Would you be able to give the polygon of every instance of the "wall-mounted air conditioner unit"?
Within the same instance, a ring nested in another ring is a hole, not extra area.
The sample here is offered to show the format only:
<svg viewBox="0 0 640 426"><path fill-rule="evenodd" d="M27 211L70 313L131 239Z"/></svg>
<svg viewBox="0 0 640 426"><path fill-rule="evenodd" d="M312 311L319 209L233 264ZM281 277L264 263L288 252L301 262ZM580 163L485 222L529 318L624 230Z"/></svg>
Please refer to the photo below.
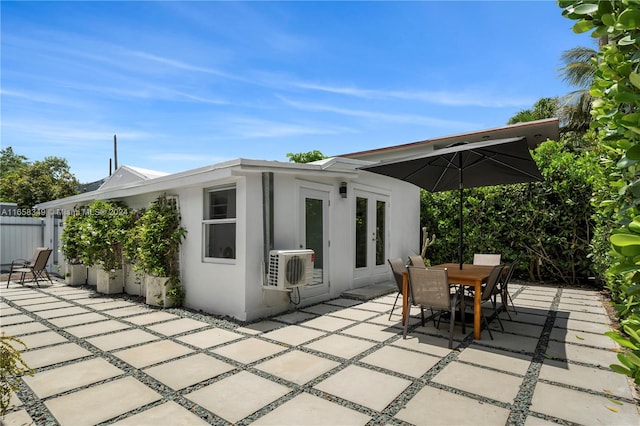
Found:
<svg viewBox="0 0 640 426"><path fill-rule="evenodd" d="M314 257L315 255L313 250L271 250L269 253L269 261L266 287L270 289L283 290L288 290L292 288L308 285L313 283Z"/></svg>

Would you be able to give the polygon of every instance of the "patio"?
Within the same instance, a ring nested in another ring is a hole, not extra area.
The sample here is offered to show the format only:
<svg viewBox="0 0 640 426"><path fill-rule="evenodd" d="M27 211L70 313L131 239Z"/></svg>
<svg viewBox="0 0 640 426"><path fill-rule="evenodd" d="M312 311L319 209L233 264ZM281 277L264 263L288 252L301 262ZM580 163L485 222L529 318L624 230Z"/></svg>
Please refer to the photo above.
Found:
<svg viewBox="0 0 640 426"><path fill-rule="evenodd" d="M472 340L472 326L464 336L457 324L453 351L447 349L448 331L444 324L439 331L429 321L421 328L415 308L408 338L403 341L399 307L388 321L395 293L364 301L340 298L246 325L181 309L156 310L126 298L97 295L91 288L71 287L59 282L41 289L2 284L0 291L1 330L24 341L29 348L22 357L35 371L34 377L24 376L4 424L120 425L173 424L373 425L466 424L513 424L517 425L576 424L637 425L640 420L637 395L627 378L609 370L607 365L617 362L615 343L601 333L610 329L601 294L588 290L514 283L509 286L518 312L511 322L503 312L504 333L495 320L491 324L495 341L483 330L481 341Z"/></svg>

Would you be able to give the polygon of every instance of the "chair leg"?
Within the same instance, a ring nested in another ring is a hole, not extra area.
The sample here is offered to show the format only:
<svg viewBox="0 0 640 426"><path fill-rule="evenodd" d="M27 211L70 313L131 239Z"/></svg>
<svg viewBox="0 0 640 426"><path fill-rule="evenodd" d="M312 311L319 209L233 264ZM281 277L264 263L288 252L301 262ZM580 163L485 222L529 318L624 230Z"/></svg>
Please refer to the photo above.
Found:
<svg viewBox="0 0 640 426"><path fill-rule="evenodd" d="M514 304L510 294L508 291L507 293L506 293L510 302L510 304L513 309L515 314L517 315L517 311Z"/></svg>
<svg viewBox="0 0 640 426"><path fill-rule="evenodd" d="M504 333L504 328L500 318L499 315L500 314L496 311L494 311L495 313L495 315L501 328L501 332L502 330Z"/></svg>
<svg viewBox="0 0 640 426"><path fill-rule="evenodd" d="M493 336L489 327L489 324L487 319L486 316L482 315L482 317L484 321L486 329L488 332L490 336L491 340L494 340Z"/></svg>
<svg viewBox="0 0 640 426"><path fill-rule="evenodd" d="M392 315L397 303L399 297L401 293L398 292L398 293L395 300L391 311L389 316L389 320L391 320Z"/></svg>
<svg viewBox="0 0 640 426"><path fill-rule="evenodd" d="M449 336L449 349L452 349L453 339L453 334L455 322L455 314L457 302L457 297L454 295L451 308L450 311L450 315Z"/></svg>
<svg viewBox="0 0 640 426"><path fill-rule="evenodd" d="M424 308L421 304L420 308L421 312L421 324L423 328L425 324L424 319Z"/></svg>

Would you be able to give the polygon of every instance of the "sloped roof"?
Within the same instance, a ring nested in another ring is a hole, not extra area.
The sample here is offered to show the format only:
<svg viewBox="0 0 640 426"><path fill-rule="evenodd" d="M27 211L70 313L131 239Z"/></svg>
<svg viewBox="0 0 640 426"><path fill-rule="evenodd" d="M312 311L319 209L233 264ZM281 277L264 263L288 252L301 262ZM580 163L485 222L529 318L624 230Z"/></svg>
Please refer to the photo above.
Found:
<svg viewBox="0 0 640 426"><path fill-rule="evenodd" d="M419 154L460 142L475 142L522 137L526 137L530 149L534 148L539 144L549 139L556 141L559 137L559 118L550 118L489 129L441 137L415 142L344 154L338 156L354 159L374 161L397 159L402 157Z"/></svg>
<svg viewBox="0 0 640 426"><path fill-rule="evenodd" d="M117 187L131 183L144 181L168 175L167 173L154 170L124 165L116 170L112 175L108 177L98 189L103 189Z"/></svg>

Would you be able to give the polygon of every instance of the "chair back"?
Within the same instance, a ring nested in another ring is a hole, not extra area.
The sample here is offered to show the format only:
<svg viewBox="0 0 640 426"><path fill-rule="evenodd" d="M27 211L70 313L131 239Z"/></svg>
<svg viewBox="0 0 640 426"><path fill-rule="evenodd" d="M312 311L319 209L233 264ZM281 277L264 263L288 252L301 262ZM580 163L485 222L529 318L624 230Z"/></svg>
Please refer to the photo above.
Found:
<svg viewBox="0 0 640 426"><path fill-rule="evenodd" d="M33 271L40 271L45 269L52 250L48 248L38 248L37 251L38 253L35 261L32 267Z"/></svg>
<svg viewBox="0 0 640 426"><path fill-rule="evenodd" d="M485 265L490 266L499 265L501 262L501 254L489 254L478 253L474 254L473 265Z"/></svg>
<svg viewBox="0 0 640 426"><path fill-rule="evenodd" d="M448 281L448 274L446 269L436 268L427 268L410 266L408 269L409 273L410 296L412 304L447 310L451 309L450 293L450 289Z"/></svg>
<svg viewBox="0 0 640 426"><path fill-rule="evenodd" d="M496 285L497 285L501 278L504 266L505 265L495 265L491 271L486 284L482 293L482 297L481 297L483 301L488 300L493 294Z"/></svg>
<svg viewBox="0 0 640 426"><path fill-rule="evenodd" d="M511 279L513 275L520 257L521 256L517 256L515 260L509 265L506 275L502 281L503 286L507 285Z"/></svg>
<svg viewBox="0 0 640 426"><path fill-rule="evenodd" d="M403 273L407 273L407 269L401 258L395 258L393 259L388 259L388 261L398 288L398 292L402 293L403 283Z"/></svg>
<svg viewBox="0 0 640 426"><path fill-rule="evenodd" d="M423 259L422 256L418 255L413 255L408 257L412 266L419 267L426 267Z"/></svg>
<svg viewBox="0 0 640 426"><path fill-rule="evenodd" d="M34 251L32 258L28 264L28 266L32 266L35 265L36 261L38 258L40 252L49 249L46 247L37 247Z"/></svg>

